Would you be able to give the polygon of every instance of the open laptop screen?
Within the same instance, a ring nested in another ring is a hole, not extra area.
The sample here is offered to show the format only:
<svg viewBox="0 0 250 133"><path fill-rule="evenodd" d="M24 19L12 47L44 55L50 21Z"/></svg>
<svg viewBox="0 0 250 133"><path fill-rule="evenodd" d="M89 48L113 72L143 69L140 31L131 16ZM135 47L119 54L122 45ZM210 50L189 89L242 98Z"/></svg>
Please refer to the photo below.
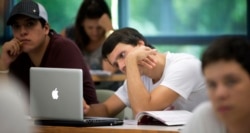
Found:
<svg viewBox="0 0 250 133"><path fill-rule="evenodd" d="M82 74L83 74L81 69L75 69L55 68L35 67L31 67L30 72L30 112L32 117L39 119L47 119L70 120L83 120L83 107L82 102L83 90L83 86L82 81L83 83Z"/></svg>
<svg viewBox="0 0 250 133"><path fill-rule="evenodd" d="M30 109L31 117L37 120L37 124L47 125L66 126L98 126L119 125L123 124L123 121L117 118L99 117L93 117L84 119L82 98L83 94L83 73L81 69L57 68L33 67L31 67L30 72Z"/></svg>

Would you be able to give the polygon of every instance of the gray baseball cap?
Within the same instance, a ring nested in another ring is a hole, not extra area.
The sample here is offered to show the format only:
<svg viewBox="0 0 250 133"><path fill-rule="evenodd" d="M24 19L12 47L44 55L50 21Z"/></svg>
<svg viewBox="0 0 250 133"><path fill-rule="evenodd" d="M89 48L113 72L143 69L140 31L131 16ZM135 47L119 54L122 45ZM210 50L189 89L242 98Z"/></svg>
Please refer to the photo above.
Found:
<svg viewBox="0 0 250 133"><path fill-rule="evenodd" d="M15 5L12 10L8 19L7 20L7 25L11 25L14 17L16 15L24 15L35 19L39 19L41 18L45 20L47 23L48 21L48 17L47 13L45 9L40 3L32 1L33 0L22 0L22 1Z"/></svg>

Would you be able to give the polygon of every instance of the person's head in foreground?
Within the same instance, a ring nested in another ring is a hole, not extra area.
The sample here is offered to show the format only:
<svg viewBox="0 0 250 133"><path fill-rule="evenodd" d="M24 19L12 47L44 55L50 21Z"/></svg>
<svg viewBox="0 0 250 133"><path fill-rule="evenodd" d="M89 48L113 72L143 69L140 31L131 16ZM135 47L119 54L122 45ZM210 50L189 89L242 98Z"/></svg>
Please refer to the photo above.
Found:
<svg viewBox="0 0 250 133"><path fill-rule="evenodd" d="M196 133L200 132L205 133L250 133L250 106L249 102L250 94L250 41L246 37L240 36L226 36L220 38L216 40L207 48L202 57L202 69L205 76L208 92L211 103L206 103L196 109L193 117L185 127L184 132Z"/></svg>
<svg viewBox="0 0 250 133"><path fill-rule="evenodd" d="M3 77L0 76L0 124L0 132L3 133L31 133L33 130L33 126L34 126L31 120L32 119L28 119L28 112L27 99L26 94L23 87L18 81L13 78L9 78L7 79Z"/></svg>

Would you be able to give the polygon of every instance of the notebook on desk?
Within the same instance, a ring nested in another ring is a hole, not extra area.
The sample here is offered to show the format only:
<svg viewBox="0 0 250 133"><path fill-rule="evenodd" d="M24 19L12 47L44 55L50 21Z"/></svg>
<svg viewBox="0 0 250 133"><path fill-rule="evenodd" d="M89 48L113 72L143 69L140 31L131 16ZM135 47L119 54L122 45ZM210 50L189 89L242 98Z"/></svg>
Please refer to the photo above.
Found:
<svg viewBox="0 0 250 133"><path fill-rule="evenodd" d="M99 117L92 117L84 118L83 111L83 83L82 85L83 79L83 73L81 69L56 68L35 67L31 67L30 72L30 114L37 124L45 125L68 126L100 126L117 125L121 125L122 121L117 118Z"/></svg>

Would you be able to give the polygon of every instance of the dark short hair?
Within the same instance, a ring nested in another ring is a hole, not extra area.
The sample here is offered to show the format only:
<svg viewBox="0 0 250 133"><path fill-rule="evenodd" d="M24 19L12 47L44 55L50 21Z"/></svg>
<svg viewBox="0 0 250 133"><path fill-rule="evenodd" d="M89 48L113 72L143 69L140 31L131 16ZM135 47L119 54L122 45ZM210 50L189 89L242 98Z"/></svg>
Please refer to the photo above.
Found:
<svg viewBox="0 0 250 133"><path fill-rule="evenodd" d="M250 74L250 43L246 36L221 36L212 42L204 52L201 59L202 63L202 68L203 72L204 70L208 65L218 61L223 60L228 61L233 60L237 62Z"/></svg>
<svg viewBox="0 0 250 133"><path fill-rule="evenodd" d="M43 20L45 19L40 18L39 20L42 26L43 28L47 22L48 21Z"/></svg>
<svg viewBox="0 0 250 133"><path fill-rule="evenodd" d="M127 28L122 28L113 32L105 41L102 47L102 57L105 59L107 59L107 56L111 53L118 43L122 43L134 46L136 46L140 40L144 41L146 47L147 46L151 48L155 48L150 44L149 44L142 34L140 34L136 29L125 27Z"/></svg>

